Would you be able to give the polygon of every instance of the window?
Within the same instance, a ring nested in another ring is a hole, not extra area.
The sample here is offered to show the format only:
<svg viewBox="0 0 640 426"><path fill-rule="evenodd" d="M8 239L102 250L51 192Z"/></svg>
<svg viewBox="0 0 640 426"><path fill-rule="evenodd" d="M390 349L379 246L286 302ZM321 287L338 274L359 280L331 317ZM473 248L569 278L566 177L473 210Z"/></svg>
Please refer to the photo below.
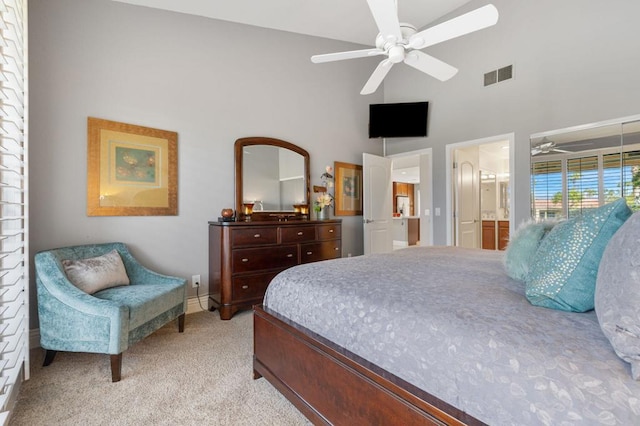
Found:
<svg viewBox="0 0 640 426"><path fill-rule="evenodd" d="M532 215L535 219L556 218L570 218L622 197L627 198L627 203L634 212L640 210L640 122L635 118L615 120L607 124L590 126L581 126L576 130L567 130L533 136L531 140L531 173Z"/></svg>
<svg viewBox="0 0 640 426"><path fill-rule="evenodd" d="M630 208L634 211L640 210L640 149L631 151L612 153L603 153L581 157L567 158L551 161L532 162L531 173L532 214L535 219L558 218L569 218L574 217L587 210L593 209L624 196Z"/></svg>
<svg viewBox="0 0 640 426"><path fill-rule="evenodd" d="M562 162L558 160L556 161L541 161L532 164L531 180L532 206L532 216L536 219L545 219L562 217L563 213L563 181Z"/></svg>
<svg viewBox="0 0 640 426"><path fill-rule="evenodd" d="M569 218L577 216L585 211L597 208L600 204L599 193L599 177L598 156L590 156L586 157L567 159L567 177L566 175L567 187L566 195L567 201Z"/></svg>
<svg viewBox="0 0 640 426"><path fill-rule="evenodd" d="M26 0L0 0L0 48L2 55L0 66L0 367L0 423L6 424L14 400L14 396L23 374L28 378L29 367L28 362L28 264L27 147L26 128L27 118L26 95L27 90L26 39Z"/></svg>

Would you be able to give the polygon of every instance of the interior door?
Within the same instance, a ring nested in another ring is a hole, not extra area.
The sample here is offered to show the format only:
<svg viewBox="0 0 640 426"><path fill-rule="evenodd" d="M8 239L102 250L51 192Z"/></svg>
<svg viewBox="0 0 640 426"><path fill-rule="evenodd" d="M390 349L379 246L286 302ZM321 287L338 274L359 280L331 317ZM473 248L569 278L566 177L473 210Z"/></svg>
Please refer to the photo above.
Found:
<svg viewBox="0 0 640 426"><path fill-rule="evenodd" d="M363 204L364 238L364 254L389 252L393 251L392 224L392 204L391 159L364 153L363 158Z"/></svg>
<svg viewBox="0 0 640 426"><path fill-rule="evenodd" d="M472 147L455 150L455 157L456 167L454 168L456 181L454 187L456 194L454 216L455 214L456 232L455 245L468 248L479 248L480 223L479 216L479 175L478 173L479 153L477 145Z"/></svg>

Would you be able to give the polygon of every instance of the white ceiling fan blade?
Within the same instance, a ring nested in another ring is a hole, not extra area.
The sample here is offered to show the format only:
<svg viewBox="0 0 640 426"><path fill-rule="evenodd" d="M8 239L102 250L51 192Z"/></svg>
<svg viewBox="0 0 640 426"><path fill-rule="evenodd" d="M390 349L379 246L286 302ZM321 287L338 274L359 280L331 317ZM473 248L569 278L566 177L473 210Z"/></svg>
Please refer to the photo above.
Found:
<svg viewBox="0 0 640 426"><path fill-rule="evenodd" d="M561 149L555 148L551 148L550 152L551 151L559 153L569 153L573 151L569 151Z"/></svg>
<svg viewBox="0 0 640 426"><path fill-rule="evenodd" d="M534 147L531 151L531 155L534 156L538 155L538 154L542 153L542 150L535 148Z"/></svg>
<svg viewBox="0 0 640 426"><path fill-rule="evenodd" d="M423 52L419 51L412 51L407 54L404 60L406 64L427 74L441 81L445 81L453 77L458 71L458 69Z"/></svg>
<svg viewBox="0 0 640 426"><path fill-rule="evenodd" d="M393 62L387 59L380 62L364 86L360 93L360 94L364 95L374 93L382 82L385 77L393 65Z"/></svg>
<svg viewBox="0 0 640 426"><path fill-rule="evenodd" d="M490 4L480 8L417 33L412 36L409 41L409 47L416 49L420 49L479 30L483 29L496 24L498 20L499 14L495 6Z"/></svg>
<svg viewBox="0 0 640 426"><path fill-rule="evenodd" d="M342 60L349 59L359 58L373 56L384 55L385 53L382 49L373 48L367 49L334 53L315 55L310 58L313 63L322 63Z"/></svg>
<svg viewBox="0 0 640 426"><path fill-rule="evenodd" d="M394 0L367 0L368 4L381 35L385 41L395 43L403 39L401 32L396 5Z"/></svg>

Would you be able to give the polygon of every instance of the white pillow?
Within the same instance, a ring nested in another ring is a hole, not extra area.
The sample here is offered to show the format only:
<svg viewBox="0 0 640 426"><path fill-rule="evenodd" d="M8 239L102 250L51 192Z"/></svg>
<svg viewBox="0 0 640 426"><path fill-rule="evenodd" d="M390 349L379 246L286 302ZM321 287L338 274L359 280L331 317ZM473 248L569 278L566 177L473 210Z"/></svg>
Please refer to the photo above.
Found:
<svg viewBox="0 0 640 426"><path fill-rule="evenodd" d="M73 284L81 290L89 294L95 293L101 290L117 286L129 285L130 281L119 253L115 249L101 256L91 258L76 260L63 260L62 263L68 278Z"/></svg>
<svg viewBox="0 0 640 426"><path fill-rule="evenodd" d="M635 380L640 380L640 212L636 212L625 223L611 239L604 252L598 269L595 293L595 309L600 326L619 357L631 364L632 375Z"/></svg>

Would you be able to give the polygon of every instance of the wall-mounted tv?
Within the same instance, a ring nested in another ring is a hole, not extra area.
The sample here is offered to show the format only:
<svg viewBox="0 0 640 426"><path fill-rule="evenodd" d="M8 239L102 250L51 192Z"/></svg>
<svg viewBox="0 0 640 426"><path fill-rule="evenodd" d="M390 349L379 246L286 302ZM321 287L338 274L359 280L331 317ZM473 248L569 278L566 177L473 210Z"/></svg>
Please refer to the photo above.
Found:
<svg viewBox="0 0 640 426"><path fill-rule="evenodd" d="M427 136L428 102L423 102L394 103L376 104L370 104L369 113L369 138L421 137Z"/></svg>

